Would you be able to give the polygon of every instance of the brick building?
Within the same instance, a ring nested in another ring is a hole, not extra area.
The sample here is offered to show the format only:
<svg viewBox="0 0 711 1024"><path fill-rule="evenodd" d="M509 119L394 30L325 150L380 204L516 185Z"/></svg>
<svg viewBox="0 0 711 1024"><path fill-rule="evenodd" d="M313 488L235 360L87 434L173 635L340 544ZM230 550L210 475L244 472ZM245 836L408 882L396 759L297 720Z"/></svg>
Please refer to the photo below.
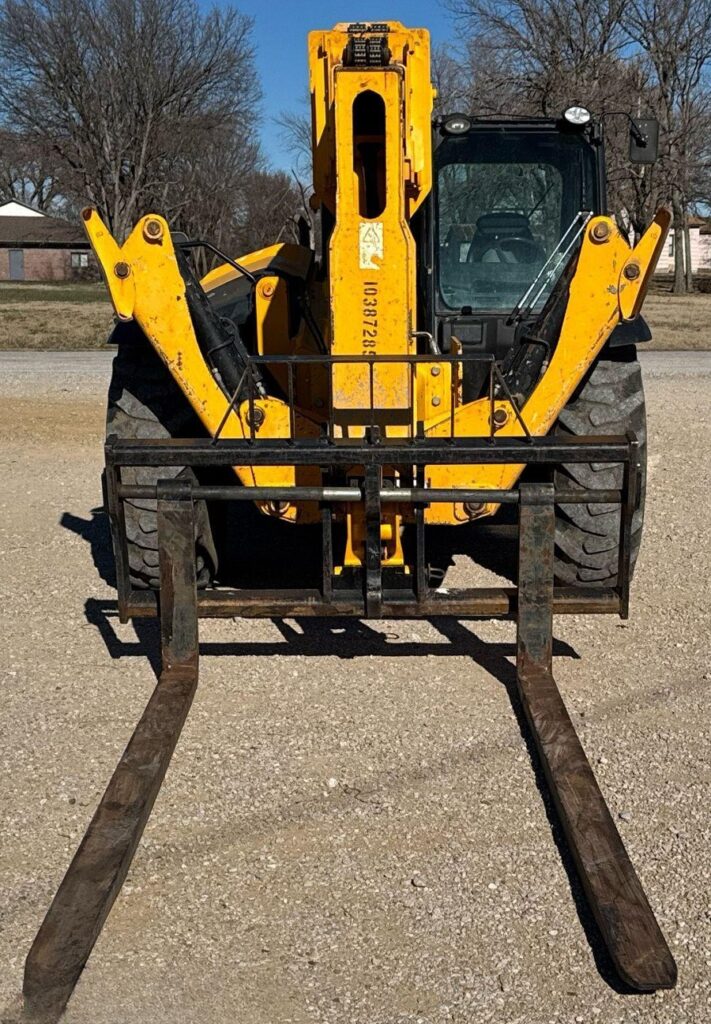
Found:
<svg viewBox="0 0 711 1024"><path fill-rule="evenodd" d="M96 265L88 242L80 225L49 216L18 201L11 201L0 204L0 281L63 281L97 277Z"/></svg>

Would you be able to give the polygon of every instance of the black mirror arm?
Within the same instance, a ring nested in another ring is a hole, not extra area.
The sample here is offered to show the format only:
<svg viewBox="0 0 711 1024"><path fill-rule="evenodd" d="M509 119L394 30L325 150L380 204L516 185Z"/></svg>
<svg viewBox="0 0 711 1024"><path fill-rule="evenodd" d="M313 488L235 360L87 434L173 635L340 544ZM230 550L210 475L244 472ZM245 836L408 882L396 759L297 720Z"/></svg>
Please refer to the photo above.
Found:
<svg viewBox="0 0 711 1024"><path fill-rule="evenodd" d="M649 141L649 137L641 129L629 112L625 111L607 111L603 116L621 116L626 117L630 125L630 132L636 144L643 148L647 146Z"/></svg>

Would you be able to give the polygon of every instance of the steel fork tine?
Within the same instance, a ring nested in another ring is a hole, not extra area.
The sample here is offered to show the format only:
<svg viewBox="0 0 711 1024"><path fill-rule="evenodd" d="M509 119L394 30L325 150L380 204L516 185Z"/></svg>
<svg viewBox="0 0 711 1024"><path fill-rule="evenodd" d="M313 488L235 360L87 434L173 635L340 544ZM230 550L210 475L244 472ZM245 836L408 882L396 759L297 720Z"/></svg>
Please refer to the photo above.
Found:
<svg viewBox="0 0 711 1024"><path fill-rule="evenodd" d="M173 497L158 496L158 520L161 590L161 635L163 663L160 678L37 934L26 960L23 989L26 1019L45 1022L57 1021L63 1012L124 881L192 703L198 680L197 604L193 510L189 481L168 481Z"/></svg>

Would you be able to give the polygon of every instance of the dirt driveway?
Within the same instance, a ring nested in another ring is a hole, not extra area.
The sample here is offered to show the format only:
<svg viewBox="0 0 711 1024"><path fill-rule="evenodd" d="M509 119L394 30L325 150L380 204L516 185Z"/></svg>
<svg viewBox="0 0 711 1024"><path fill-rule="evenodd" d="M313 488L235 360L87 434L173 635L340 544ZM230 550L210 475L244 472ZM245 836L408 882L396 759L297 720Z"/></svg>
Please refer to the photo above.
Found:
<svg viewBox="0 0 711 1024"><path fill-rule="evenodd" d="M647 378L651 459L647 525L629 622L592 618L556 621L556 675L582 739L680 968L678 989L651 997L618 991L553 831L513 700L514 625L507 623L351 623L203 621L199 693L132 869L70 1004L66 1024L416 1024L569 1024L573 1022L703 1024L711 1019L709 638L711 634L708 499L711 488L711 364L708 355L649 357ZM154 629L117 624L99 482L106 359L92 353L26 365L0 360L0 518L3 712L0 722L0 1021L15 1021L23 957L153 686ZM455 572L474 581L476 571L462 558Z"/></svg>

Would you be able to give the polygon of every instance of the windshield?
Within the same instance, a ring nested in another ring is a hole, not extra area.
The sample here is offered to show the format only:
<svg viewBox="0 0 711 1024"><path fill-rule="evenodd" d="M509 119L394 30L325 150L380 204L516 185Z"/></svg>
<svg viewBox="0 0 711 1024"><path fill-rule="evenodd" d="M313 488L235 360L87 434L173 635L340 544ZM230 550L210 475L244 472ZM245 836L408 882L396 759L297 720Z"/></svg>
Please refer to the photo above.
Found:
<svg viewBox="0 0 711 1024"><path fill-rule="evenodd" d="M527 289L579 211L594 209L594 167L592 149L582 136L549 131L527 132L508 129L476 129L465 136L447 137L437 149L437 176L439 279L440 300L447 308L495 311L511 310ZM554 283L551 279L536 305L541 306Z"/></svg>

